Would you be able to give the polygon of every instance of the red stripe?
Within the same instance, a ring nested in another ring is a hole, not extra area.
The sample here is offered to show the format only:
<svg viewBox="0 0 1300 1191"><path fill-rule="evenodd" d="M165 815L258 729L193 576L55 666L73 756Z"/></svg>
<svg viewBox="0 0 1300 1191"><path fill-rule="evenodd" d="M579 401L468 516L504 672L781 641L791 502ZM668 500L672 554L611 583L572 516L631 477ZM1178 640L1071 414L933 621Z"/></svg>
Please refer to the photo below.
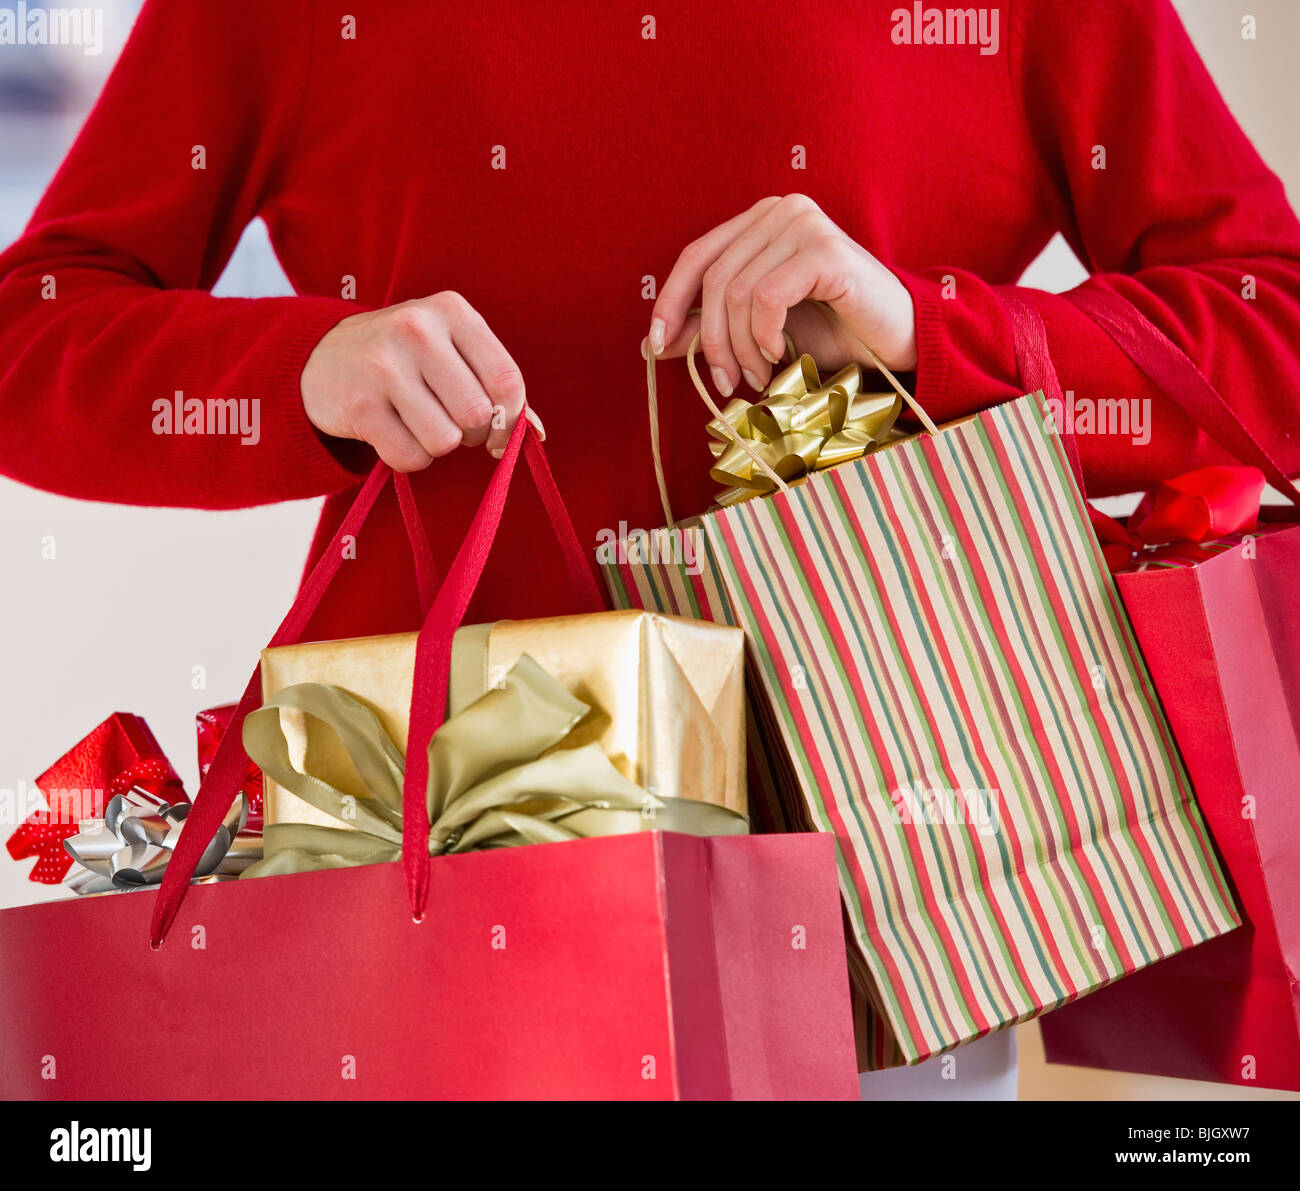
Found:
<svg viewBox="0 0 1300 1191"><path fill-rule="evenodd" d="M703 580L704 562L700 555L703 544L702 536L697 533L697 540L695 558L697 573L691 574L683 567L683 571L695 594L697 603L702 616L707 612L707 618L717 622L719 610L713 608L707 594ZM691 615L689 610L684 614Z"/></svg>
<svg viewBox="0 0 1300 1191"><path fill-rule="evenodd" d="M961 586L954 583L952 590L962 609L970 640L985 679L987 692L993 701L1002 720L1009 725L1014 723L1014 715L1008 707L993 667L981 641L980 620L971 607ZM1042 907L1032 889L1025 885L1025 891L1033 903L1036 917L1044 928L1044 940L1055 959L1057 974L1068 987L1074 987L1061 954L1056 946L1055 933L1045 922ZM909 480L927 519L927 527L936 540L941 537L941 529L934 520L929 502L920 496L919 478L907 460L900 456L900 463ZM1090 923L1069 879L1058 882L1059 890L1068 903L1075 922L1084 927L1084 934L1088 934ZM1013 752L1016 764L1023 773L1030 773L1034 767L1027 756L1018 733L1013 729L1005 739ZM1034 813L1038 821L1046 826L1052 817L1044 800L1030 781L1026 791L1034 804ZM1089 964L1094 980L1103 978L1107 973L1098 964ZM1070 837L1067 825L1067 843ZM1023 863L1023 855L1017 858Z"/></svg>
<svg viewBox="0 0 1300 1191"><path fill-rule="evenodd" d="M1126 902L1135 908L1142 925L1156 949L1161 950L1154 942L1160 932L1154 927L1136 883L1116 855L1116 882L1127 890ZM1040 565L1038 569L1042 574L1049 602L1067 640L1067 648L1074 657L1077 671L1080 667L1086 672L1087 664L1080 649L1074 647L1075 639L1069 634L1064 607L1055 597L1056 589L1050 579L1050 568ZM1101 720L1101 709L1095 695L1088 695L1092 716L1103 736L1103 747L1107 754L1110 770L1127 785L1127 779L1113 743ZM968 461L971 477L986 505L993 507L987 488L975 470L973 454L968 442L959 439L953 448L963 453ZM1021 548L1018 541L1014 541L1001 524L993 520L988 529L1006 556L1014 558ZM1070 701L1054 667L1043 672L1044 685L1052 688L1053 705L1062 708L1070 706ZM1078 752L1085 757L1090 751L1073 717L1064 716L1064 731L1071 737ZM1046 639L1036 620L1030 618L1024 627L1034 642L1033 652L1041 657L1047 653ZM1028 535L1032 532L1023 503L1017 502L1020 488L1008 478L1008 490L1017 505L1018 517ZM1011 568L1009 581L1015 588L1023 605L1030 606L1027 590L1017 570ZM1036 558L1046 557L1046 548L1037 534L1032 534ZM1010 464L1006 457L999 457L1005 475ZM1051 510L1043 503L1044 514L1051 517ZM1126 822L1132 822L1135 816L1125 815ZM996 454L1001 447L996 443L993 448ZM1148 757L1148 769L1153 768ZM1058 519L1057 524L1066 529ZM1086 579L1082 585L1086 591Z"/></svg>
<svg viewBox="0 0 1300 1191"><path fill-rule="evenodd" d="M1139 679L1150 704L1157 709L1153 719L1167 757L1177 757L1177 752L1170 731L1133 640L1130 634L1122 631L1118 634L1132 674ZM1217 916L1206 903L1201 887L1201 878L1178 848L1177 857L1207 924L1213 923ZM1122 671L1116 663L1109 644L1115 635L1107 633L1098 620L1096 608L1089 602L1088 613L1098 637L1104 644L1107 660L1116 674ZM1112 579L1106 578L1106 595L1117 619L1123 626L1128 621ZM1184 801L1193 804L1195 796L1180 766L1176 763L1169 766ZM1090 548L1096 571L1108 576L1108 570L1095 535L1089 533L1083 538ZM1187 819L1206 859L1214 854L1194 814L1188 814ZM1209 866L1222 901L1231 904L1233 898L1222 881L1217 863L1211 862ZM1087 507L1072 487L1069 491L1070 502L1082 520L1087 522ZM1045 483L1051 482L1043 460L1037 453L1032 453L1033 464ZM1138 737L1143 758L1152 772L1158 769L1143 739ZM1087 582L1078 561L1071 552L1069 562L1079 583Z"/></svg>
<svg viewBox="0 0 1300 1191"><path fill-rule="evenodd" d="M638 589L635 580L635 574L630 563L623 561L617 561L615 565L620 575L630 607L643 608Z"/></svg>
<svg viewBox="0 0 1300 1191"><path fill-rule="evenodd" d="M917 679L918 671L905 645L897 616L886 598L884 584L870 552L863 550L863 554L885 611L891 635L904 657L907 672ZM973 941L987 963L984 975L992 977L1004 1006L1014 1001L1001 978L1002 960L993 954L977 922L969 921L975 936ZM810 483L807 487L809 505L826 527L826 542L834 551L845 575L853 573L843 553L818 488ZM941 756L942 768L954 789L957 785L956 773L925 694L918 681L913 683L931 730L930 735ZM860 624L869 636L874 655L885 656L874 628L874 617L862 600L860 588L850 580L847 592L857 609ZM1030 996L1037 996L995 900L990 897L990 904L1004 938L1013 953L1014 964ZM863 530L849 502L841 477L832 471L829 477L839 491L839 502L852 523L854 536L860 541L864 540ZM945 845L955 879L960 883L956 845L946 831L938 835ZM908 754L919 755L922 750L913 733L910 719L904 713L903 722ZM905 703L886 667L880 669L895 703L904 708ZM973 850L984 888L988 886L988 873L979 844ZM975 916L968 911L966 917L971 920Z"/></svg>

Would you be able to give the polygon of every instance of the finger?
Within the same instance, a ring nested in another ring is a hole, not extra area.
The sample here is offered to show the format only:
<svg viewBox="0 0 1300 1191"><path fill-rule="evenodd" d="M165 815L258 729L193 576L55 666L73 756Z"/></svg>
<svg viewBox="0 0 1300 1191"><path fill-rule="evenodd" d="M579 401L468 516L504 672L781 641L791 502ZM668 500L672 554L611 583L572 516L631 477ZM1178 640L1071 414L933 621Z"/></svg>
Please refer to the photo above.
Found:
<svg viewBox="0 0 1300 1191"><path fill-rule="evenodd" d="M700 346L715 386L723 397L731 397L740 378L740 368L731 349L726 299L726 292L729 280L716 262L705 271L702 284L700 327Z"/></svg>
<svg viewBox="0 0 1300 1191"><path fill-rule="evenodd" d="M432 392L441 408L459 431L457 445L477 446L485 442L490 431L494 405L475 374L452 343L449 337L431 346L421 361L421 375L424 385ZM428 443L411 423L406 407L399 405L399 411L427 449Z"/></svg>
<svg viewBox="0 0 1300 1191"><path fill-rule="evenodd" d="M452 452L463 444L463 431L448 412L439 396L420 378L412 376L407 383L393 390L391 395L392 405L411 434L431 458L439 458Z"/></svg>
<svg viewBox="0 0 1300 1191"><path fill-rule="evenodd" d="M755 286L767 275L790 259L797 251L797 246L789 236L782 235L769 244L732 279L727 288L727 311L729 335L733 352L742 370L742 378L754 389L761 392L770 380L773 361L768 360L753 335L753 294Z"/></svg>
<svg viewBox="0 0 1300 1191"><path fill-rule="evenodd" d="M813 253L797 253L756 281L753 289L751 329L754 341L763 352L779 356L785 349L783 332L790 309L814 293L821 276L821 263Z"/></svg>
<svg viewBox="0 0 1300 1191"><path fill-rule="evenodd" d="M749 348L748 368L739 359L740 344L731 339L733 320L729 305L748 304L748 293L731 296L732 283L753 259L777 241L791 238L787 234L793 226L805 226L812 221L824 219L817 205L804 195L788 195L767 209L735 238L705 271L702 283L702 345L716 385L725 397L744 379L752 388L761 389L760 376L767 374L757 349ZM744 325L743 340L747 344L751 337L748 311L742 319L737 316L734 323Z"/></svg>
<svg viewBox="0 0 1300 1191"><path fill-rule="evenodd" d="M491 413L486 443L489 452L499 458L507 444L512 430L524 407L526 395L522 372L479 313L468 306L451 325L452 341L463 360L476 377L491 406Z"/></svg>
<svg viewBox="0 0 1300 1191"><path fill-rule="evenodd" d="M761 200L746 211L719 225L688 245L679 256L668 277L660 288L652 313L649 340L649 349L659 352L663 346L679 337L683 325L701 287L705 271L733 239L780 201L777 197L768 197Z"/></svg>
<svg viewBox="0 0 1300 1191"><path fill-rule="evenodd" d="M677 336L666 344L663 350L660 354L661 358L676 358L684 356L695 335L699 329L700 317L698 313L691 313L687 318ZM648 346L648 340L642 343L642 354L644 359Z"/></svg>
<svg viewBox="0 0 1300 1191"><path fill-rule="evenodd" d="M395 471L406 473L424 470L432 461L433 457L420 443L390 402L372 403L360 418L355 430L357 435L372 446L381 459Z"/></svg>
<svg viewBox="0 0 1300 1191"><path fill-rule="evenodd" d="M431 459L447 454L462 443L461 429L450 418L425 378L436 378L446 357L454 353L449 344L444 319L447 300L456 295L436 295L428 299L404 303L394 309L387 321L391 341L382 366L382 394L422 449Z"/></svg>

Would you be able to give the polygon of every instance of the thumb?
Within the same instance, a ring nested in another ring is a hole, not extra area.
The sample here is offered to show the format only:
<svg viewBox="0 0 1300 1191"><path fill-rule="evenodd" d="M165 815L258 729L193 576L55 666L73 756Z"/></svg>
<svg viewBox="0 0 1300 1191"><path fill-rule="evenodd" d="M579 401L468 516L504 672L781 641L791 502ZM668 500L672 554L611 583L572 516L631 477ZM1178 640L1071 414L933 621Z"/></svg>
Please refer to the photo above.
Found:
<svg viewBox="0 0 1300 1191"><path fill-rule="evenodd" d="M694 337L698 333L700 325L700 317L698 313L691 313L687 317L680 332L673 340L666 344L664 349L659 358L668 359L684 357ZM648 337L641 342L641 354L645 359L648 349Z"/></svg>

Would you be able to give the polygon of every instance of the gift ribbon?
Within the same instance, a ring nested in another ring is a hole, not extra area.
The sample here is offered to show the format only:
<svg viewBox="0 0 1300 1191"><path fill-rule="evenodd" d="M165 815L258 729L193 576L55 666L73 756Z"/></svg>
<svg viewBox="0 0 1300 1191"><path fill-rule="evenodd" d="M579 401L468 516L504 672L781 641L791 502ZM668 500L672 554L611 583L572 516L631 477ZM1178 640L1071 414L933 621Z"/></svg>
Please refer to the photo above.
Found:
<svg viewBox="0 0 1300 1191"><path fill-rule="evenodd" d="M788 333L785 337L791 363L773 378L757 403L735 398L720 410L702 381L695 360L701 337L697 331L687 351L687 366L693 385L714 417L707 425L715 463L709 475L727 486L715 501L723 507L778 490L783 491L812 471L833 467L863 456L906 435L894 427L905 403L918 417L927 433L938 434L938 428L874 351L850 332L828 303L811 301L833 331L846 335L886 379L894 392L866 392L862 366L851 362L823 385L812 357L798 354ZM652 451L663 510L669 527L674 524L660 450L655 352L647 351L647 389Z"/></svg>
<svg viewBox="0 0 1300 1191"><path fill-rule="evenodd" d="M427 747L428 855L629 833L650 827L699 835L745 834L749 826L743 817L722 807L686 799L653 796L620 774L596 743L564 748L563 742L591 710L525 654L515 663L502 682L443 723ZM405 758L370 707L345 689L328 683L301 683L283 689L246 717L243 740L249 755L273 781L347 827L283 823L265 827L268 856L245 871L251 877L396 861L401 856ZM312 715L335 732L367 790L367 797L355 797L293 763L280 719L281 708Z"/></svg>
<svg viewBox="0 0 1300 1191"><path fill-rule="evenodd" d="M66 852L83 869L69 878L67 884L78 895L138 888L160 884L191 806L188 802L170 803L150 790L138 785L125 792L112 796L105 808L103 819L64 840ZM248 819L248 797L241 792L199 860L194 872L195 879L217 876L233 877L261 856L261 837L254 835L240 835Z"/></svg>
<svg viewBox="0 0 1300 1191"><path fill-rule="evenodd" d="M64 818L69 808L61 805L32 813L7 841L8 850L15 860L35 855L39 861L29 876L30 880L47 884L59 884L65 880L73 862L64 846L67 840L81 831L80 819L100 817L110 799L137 787L151 797L160 797L171 789L185 798L181 781L169 763L160 757L142 757L115 774L106 784L103 790L83 790L82 795L95 796L95 807L78 806L79 814L71 819Z"/></svg>
<svg viewBox="0 0 1300 1191"><path fill-rule="evenodd" d="M861 366L852 362L822 385L814 359L805 353L774 376L760 400L753 402L734 397L707 426L715 461L709 475L727 488L715 498L722 508L775 490L772 471L788 484L809 473L856 459L885 444L906 436L894 426L904 404L895 392L867 392ZM744 439L754 452L747 451L738 440ZM758 459L768 465L761 470Z"/></svg>
<svg viewBox="0 0 1300 1191"><path fill-rule="evenodd" d="M1192 470L1163 483L1145 495L1134 512L1124 522L1090 508L1091 521L1111 571L1127 569L1139 553L1150 548L1182 543L1198 544L1253 529L1259 519L1260 501L1267 480L1262 471L1254 466L1214 465Z"/></svg>

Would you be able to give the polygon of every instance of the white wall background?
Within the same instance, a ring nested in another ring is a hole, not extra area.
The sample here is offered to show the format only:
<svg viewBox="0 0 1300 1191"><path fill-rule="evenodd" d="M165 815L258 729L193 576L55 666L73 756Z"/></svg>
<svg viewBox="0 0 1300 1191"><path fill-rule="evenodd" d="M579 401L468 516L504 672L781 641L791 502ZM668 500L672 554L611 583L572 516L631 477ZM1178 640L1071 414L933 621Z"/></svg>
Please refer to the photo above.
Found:
<svg viewBox="0 0 1300 1191"><path fill-rule="evenodd" d="M292 599L319 506L315 500L236 512L204 512L105 505L57 497L0 478L0 791L19 789L114 709L144 715L191 791L197 788L193 717L202 708L237 699L258 653ZM1295 74L1300 58L1300 1L1283 0L1175 0L1189 30L1239 120L1295 198L1300 192L1300 149ZM107 4L105 54L78 63L77 100L63 116L0 121L0 243L16 237L75 132L93 94L124 40L135 5L131 0ZM1020 1030L1022 1097L1213 1098L1225 1094L1219 1087L1164 1080L1147 1080L1043 1066L1035 1027ZM259 225L250 227L217 292L252 296L289 292ZM1058 239L1030 269L1024 282L1050 291L1071 288L1085 276L1069 249ZM63 894L25 880L29 862L17 866L0 853L0 906L24 904ZM1239 22L1246 11L1258 18L1258 40L1243 41ZM206 686L195 690L194 667L205 667ZM47 535L55 540L55 558L41 557ZM13 825L0 821L0 834L7 836Z"/></svg>

